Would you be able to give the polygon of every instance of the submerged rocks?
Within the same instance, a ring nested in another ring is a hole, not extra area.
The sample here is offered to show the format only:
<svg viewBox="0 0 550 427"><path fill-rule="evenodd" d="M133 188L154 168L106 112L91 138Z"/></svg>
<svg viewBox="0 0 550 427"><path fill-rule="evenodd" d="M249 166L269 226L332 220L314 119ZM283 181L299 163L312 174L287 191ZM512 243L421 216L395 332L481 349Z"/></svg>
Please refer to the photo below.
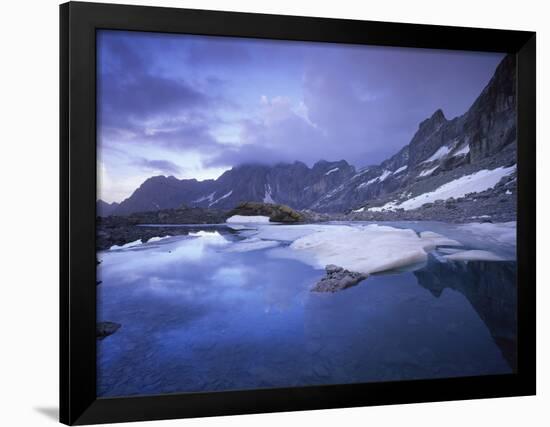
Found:
<svg viewBox="0 0 550 427"><path fill-rule="evenodd" d="M240 204L229 213L229 217L238 215L243 216L267 216L271 222L293 223L304 221L304 216L299 212L285 205L256 202L245 202Z"/></svg>
<svg viewBox="0 0 550 427"><path fill-rule="evenodd" d="M113 322L107 322L109 321L105 322L98 322L96 325L96 338L100 340L101 340L114 333L121 327L121 324Z"/></svg>
<svg viewBox="0 0 550 427"><path fill-rule="evenodd" d="M361 281L367 278L368 274L349 271L341 267L331 264L330 264L325 267L326 272L326 276L321 279L311 290L315 292L336 292L356 285Z"/></svg>

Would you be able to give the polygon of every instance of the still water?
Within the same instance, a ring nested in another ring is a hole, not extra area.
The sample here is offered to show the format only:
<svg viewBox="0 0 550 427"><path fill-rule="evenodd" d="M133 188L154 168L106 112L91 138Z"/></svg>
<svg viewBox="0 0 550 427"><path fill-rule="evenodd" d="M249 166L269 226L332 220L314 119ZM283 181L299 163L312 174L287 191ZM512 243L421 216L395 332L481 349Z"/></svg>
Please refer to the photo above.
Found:
<svg viewBox="0 0 550 427"><path fill-rule="evenodd" d="M515 261L441 262L432 254L426 264L413 271L371 276L357 286L334 294L310 292L310 288L323 276L323 271L296 260L275 257L271 248L241 253L227 251L240 235L219 233L208 227L193 236L178 236L128 249L101 252L98 274L103 283L98 288L98 321L114 321L123 325L116 333L98 342L98 396L117 396L347 383L511 373L516 365L516 314ZM438 231L457 236L456 230L445 230L445 225L438 224ZM483 243L473 238L468 242L474 249ZM418 223L413 226L421 232L427 224Z"/></svg>

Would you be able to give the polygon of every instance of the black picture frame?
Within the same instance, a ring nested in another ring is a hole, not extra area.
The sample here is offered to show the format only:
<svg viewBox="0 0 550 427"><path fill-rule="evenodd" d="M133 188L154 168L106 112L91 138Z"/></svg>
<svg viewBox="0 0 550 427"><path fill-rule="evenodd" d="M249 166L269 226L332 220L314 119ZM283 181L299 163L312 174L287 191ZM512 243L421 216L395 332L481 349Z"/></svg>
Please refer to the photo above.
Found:
<svg viewBox="0 0 550 427"><path fill-rule="evenodd" d="M535 200L536 187L535 176L535 84L536 36L534 32L378 22L150 7L71 2L60 5L60 422L70 425L299 410L531 395L536 393L535 256L536 223ZM518 198L518 364L517 373L506 375L271 389L207 393L190 393L136 397L96 398L96 258L95 238L96 164L96 33L98 29L160 32L391 46L513 53L517 58Z"/></svg>

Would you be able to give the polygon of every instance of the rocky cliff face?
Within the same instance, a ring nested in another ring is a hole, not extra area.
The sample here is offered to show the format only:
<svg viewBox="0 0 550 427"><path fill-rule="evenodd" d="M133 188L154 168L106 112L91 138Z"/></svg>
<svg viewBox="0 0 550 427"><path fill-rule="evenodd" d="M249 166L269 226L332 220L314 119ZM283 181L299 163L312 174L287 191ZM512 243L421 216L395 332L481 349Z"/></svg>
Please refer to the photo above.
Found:
<svg viewBox="0 0 550 427"><path fill-rule="evenodd" d="M511 55L505 57L497 68L493 77L476 100L465 114L448 121L441 110L437 110L431 117L420 123L417 131L410 142L395 155L380 164L361 171L336 191L325 196L313 205L313 209L326 212L340 212L350 209L358 210L375 206L380 206L389 201L398 202L432 191L462 176L474 173L483 169L491 170L500 167L512 166L516 162L515 57Z"/></svg>
<svg viewBox="0 0 550 427"><path fill-rule="evenodd" d="M396 205L433 191L448 183L456 182L460 178L484 170L512 167L516 161L516 102L515 91L516 71L515 57L509 54L498 66L493 77L466 113L449 121L439 109L420 124L411 141L395 154L381 163L358 171L344 160L336 162L319 161L311 168L300 162L270 166L262 165L242 165L229 170L216 180L200 181L160 176L148 179L131 196L109 212L116 215L125 215L129 213L178 207L184 204L192 207L229 209L248 201L285 204L295 209L308 209L319 212L332 213L355 212L358 220L366 211L392 203ZM499 191L507 195L516 184L512 187L499 186ZM515 179L515 172L506 176L511 184ZM492 199L492 193L485 198Z"/></svg>
<svg viewBox="0 0 550 427"><path fill-rule="evenodd" d="M285 204L298 209L307 208L326 193L333 190L346 181L355 173L355 168L343 160L337 162L319 161L311 168L300 162L289 164L278 164L274 166L258 165L244 165L236 167L224 173L216 180L199 181L195 180L179 180L173 177L156 176L145 181L133 194L109 214L126 215L131 213L179 207L183 204L195 207L223 209L229 209L248 201Z"/></svg>

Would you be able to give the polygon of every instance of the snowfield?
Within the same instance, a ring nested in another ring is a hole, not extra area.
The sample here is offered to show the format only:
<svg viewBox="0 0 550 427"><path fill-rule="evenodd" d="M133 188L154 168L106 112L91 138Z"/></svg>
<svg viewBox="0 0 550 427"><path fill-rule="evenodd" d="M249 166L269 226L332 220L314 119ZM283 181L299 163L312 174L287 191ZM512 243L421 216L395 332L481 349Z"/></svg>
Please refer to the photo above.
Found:
<svg viewBox="0 0 550 427"><path fill-rule="evenodd" d="M441 262L461 262L477 260L492 261L501 261L510 258L499 249L504 245L515 245L516 222L495 224L489 223L474 223L449 226L449 231L458 239L452 239L442 234L432 231L424 231L418 232L412 229L378 224L340 224L336 223L287 225L268 223L268 217L242 217L250 224L256 224L242 229L238 232L245 239L234 242L227 241L217 232L196 232L189 235L210 239L218 237L224 244L223 252L246 252L260 250L268 250L269 256L293 259L307 264L317 269L323 269L330 263L354 272L369 274L391 271L417 268L427 261L430 251ZM230 218L229 222L242 220L239 216ZM438 223L432 225L437 228Z"/></svg>
<svg viewBox="0 0 550 427"><path fill-rule="evenodd" d="M225 221L228 223L238 223L242 224L243 223L269 223L269 217L265 216L251 216L235 215L230 217Z"/></svg>
<svg viewBox="0 0 550 427"><path fill-rule="evenodd" d="M381 206L368 208L369 211L377 211L402 209L406 210L410 210L418 208L424 204L433 202L437 200L446 200L450 198L460 198L470 193L481 192L492 188L503 178L515 172L516 165L507 168L501 167L491 170L484 169L470 175L466 175L443 185L431 192L425 193L399 203L393 201Z"/></svg>
<svg viewBox="0 0 550 427"><path fill-rule="evenodd" d="M296 240L290 245L291 249L299 253L299 259L307 262L315 268L323 268L327 265L334 264L355 272L369 274L408 267L423 262L427 261L427 252L439 245L460 245L460 243L446 238L436 233L423 233L419 236L416 232L410 229L402 229L386 226L371 225L361 227L341 226L329 227L324 230L307 235Z"/></svg>
<svg viewBox="0 0 550 427"><path fill-rule="evenodd" d="M450 148L446 146L442 146L430 157L422 162L423 163L427 163L438 160L442 158L447 155L450 151Z"/></svg>

